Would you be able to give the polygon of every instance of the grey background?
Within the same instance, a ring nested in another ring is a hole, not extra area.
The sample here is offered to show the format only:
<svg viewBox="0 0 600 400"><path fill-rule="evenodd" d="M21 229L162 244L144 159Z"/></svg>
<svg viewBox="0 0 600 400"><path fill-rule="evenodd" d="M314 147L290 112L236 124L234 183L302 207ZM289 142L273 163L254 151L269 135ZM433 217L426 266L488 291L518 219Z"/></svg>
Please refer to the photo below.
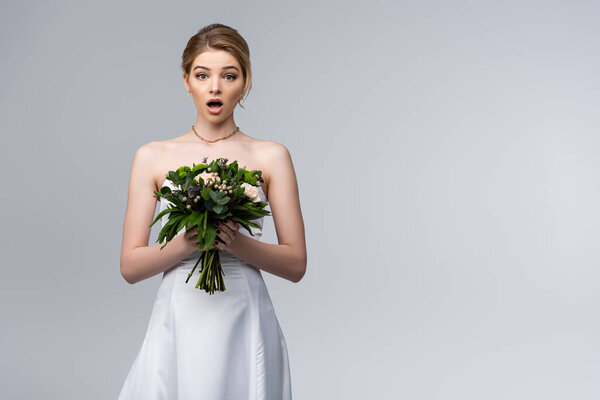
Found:
<svg viewBox="0 0 600 400"><path fill-rule="evenodd" d="M598 399L600 395L599 251L600 219L599 103L598 2L578 1L275 2L181 2L168 5L156 2L0 2L1 165L4 176L1 197L2 248L0 374L3 399L115 399L144 337L160 275L131 286L120 277L119 257L130 167L135 150L144 143L186 133L195 119L195 108L186 95L178 65L187 39L203 26L217 21L237 28L250 44L255 83L243 109L235 111L236 122L248 135L285 144L291 152L298 177L308 248L308 272L298 285L264 273L289 349L295 399ZM264 241L277 243L271 219L266 220Z"/></svg>

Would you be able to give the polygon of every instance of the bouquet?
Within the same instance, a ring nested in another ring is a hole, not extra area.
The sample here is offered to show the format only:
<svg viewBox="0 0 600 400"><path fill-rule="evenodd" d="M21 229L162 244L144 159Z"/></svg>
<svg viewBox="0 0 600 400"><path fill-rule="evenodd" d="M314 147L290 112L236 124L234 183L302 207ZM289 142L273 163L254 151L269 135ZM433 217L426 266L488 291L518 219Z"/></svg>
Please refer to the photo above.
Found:
<svg viewBox="0 0 600 400"><path fill-rule="evenodd" d="M164 224L157 239L159 243L166 241L162 248L184 228L188 229L198 226L199 251L201 255L186 279L187 283L198 265L203 260L199 278L195 287L212 294L216 291L225 291L222 268L218 249L210 249L216 238L216 229L212 222L229 219L238 223L254 236L250 227L261 227L251 220L270 215L270 211L263 209L268 205L255 196L257 182L264 182L261 171L238 168L237 160L227 165L228 158L219 158L208 163L205 157L202 163L190 166L183 166L174 171L169 171L167 177L178 189L172 191L170 187L164 186L158 191L153 192L158 196L165 198L171 203L168 208L160 212L150 226L151 227L164 216L168 214L168 222Z"/></svg>

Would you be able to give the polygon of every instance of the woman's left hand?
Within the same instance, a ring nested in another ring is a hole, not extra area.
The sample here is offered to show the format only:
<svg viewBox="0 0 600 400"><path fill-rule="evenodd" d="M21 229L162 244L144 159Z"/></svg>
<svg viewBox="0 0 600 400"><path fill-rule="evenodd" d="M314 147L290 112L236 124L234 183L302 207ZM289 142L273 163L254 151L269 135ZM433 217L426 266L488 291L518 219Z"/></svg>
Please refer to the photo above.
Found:
<svg viewBox="0 0 600 400"><path fill-rule="evenodd" d="M217 236L215 240L215 244L218 249L222 250L227 249L230 244L235 238L237 234L239 227L239 223L227 219L227 220L212 222L215 227Z"/></svg>

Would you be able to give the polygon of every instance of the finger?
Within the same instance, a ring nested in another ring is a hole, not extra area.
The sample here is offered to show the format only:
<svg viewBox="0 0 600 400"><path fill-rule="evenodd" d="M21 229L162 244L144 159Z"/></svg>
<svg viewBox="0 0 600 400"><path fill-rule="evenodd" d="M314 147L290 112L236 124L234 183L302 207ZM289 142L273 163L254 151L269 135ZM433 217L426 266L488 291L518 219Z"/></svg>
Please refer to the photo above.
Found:
<svg viewBox="0 0 600 400"><path fill-rule="evenodd" d="M221 228L224 224L224 222L222 221L213 221L213 223L212 223L214 228L217 229Z"/></svg>
<svg viewBox="0 0 600 400"><path fill-rule="evenodd" d="M227 220L226 225L228 229L232 232L238 231L239 229L239 223L231 220Z"/></svg>
<svg viewBox="0 0 600 400"><path fill-rule="evenodd" d="M217 238L217 243L220 249L226 248L225 247L229 244L228 240L220 237Z"/></svg>
<svg viewBox="0 0 600 400"><path fill-rule="evenodd" d="M232 227L231 228L228 226L226 231L231 241L235 239L237 232L238 234L239 228L239 224L237 223L232 223Z"/></svg>
<svg viewBox="0 0 600 400"><path fill-rule="evenodd" d="M219 221L222 222L216 227L221 227L224 229L229 229L233 230L235 222L234 222L229 219L227 219L223 221Z"/></svg>
<svg viewBox="0 0 600 400"><path fill-rule="evenodd" d="M230 229L229 228L225 228L228 230L226 232L225 229L221 230L222 229L217 228L216 232L218 236L223 242L227 241L228 244L231 240L233 235Z"/></svg>
<svg viewBox="0 0 600 400"><path fill-rule="evenodd" d="M215 228L218 234L222 232L228 233L228 234L232 231L231 228L226 225L222 224L216 227Z"/></svg>
<svg viewBox="0 0 600 400"><path fill-rule="evenodd" d="M213 249L217 248L217 246L219 242L218 237L215 237L215 239L213 243L210 248Z"/></svg>
<svg viewBox="0 0 600 400"><path fill-rule="evenodd" d="M239 229L240 224L239 223L234 221L230 221L230 224L228 224L232 231L238 231Z"/></svg>

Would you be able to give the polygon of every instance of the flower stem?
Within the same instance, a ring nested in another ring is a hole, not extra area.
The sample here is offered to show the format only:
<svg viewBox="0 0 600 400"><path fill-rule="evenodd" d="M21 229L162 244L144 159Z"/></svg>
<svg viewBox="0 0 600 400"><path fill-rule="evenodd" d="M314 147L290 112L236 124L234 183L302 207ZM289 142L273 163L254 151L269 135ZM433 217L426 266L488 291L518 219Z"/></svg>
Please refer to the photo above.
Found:
<svg viewBox="0 0 600 400"><path fill-rule="evenodd" d="M187 284L189 280L196 268L198 264L203 258L205 254L205 252L204 250L198 260L189 274L187 280L186 278L186 282Z"/></svg>

